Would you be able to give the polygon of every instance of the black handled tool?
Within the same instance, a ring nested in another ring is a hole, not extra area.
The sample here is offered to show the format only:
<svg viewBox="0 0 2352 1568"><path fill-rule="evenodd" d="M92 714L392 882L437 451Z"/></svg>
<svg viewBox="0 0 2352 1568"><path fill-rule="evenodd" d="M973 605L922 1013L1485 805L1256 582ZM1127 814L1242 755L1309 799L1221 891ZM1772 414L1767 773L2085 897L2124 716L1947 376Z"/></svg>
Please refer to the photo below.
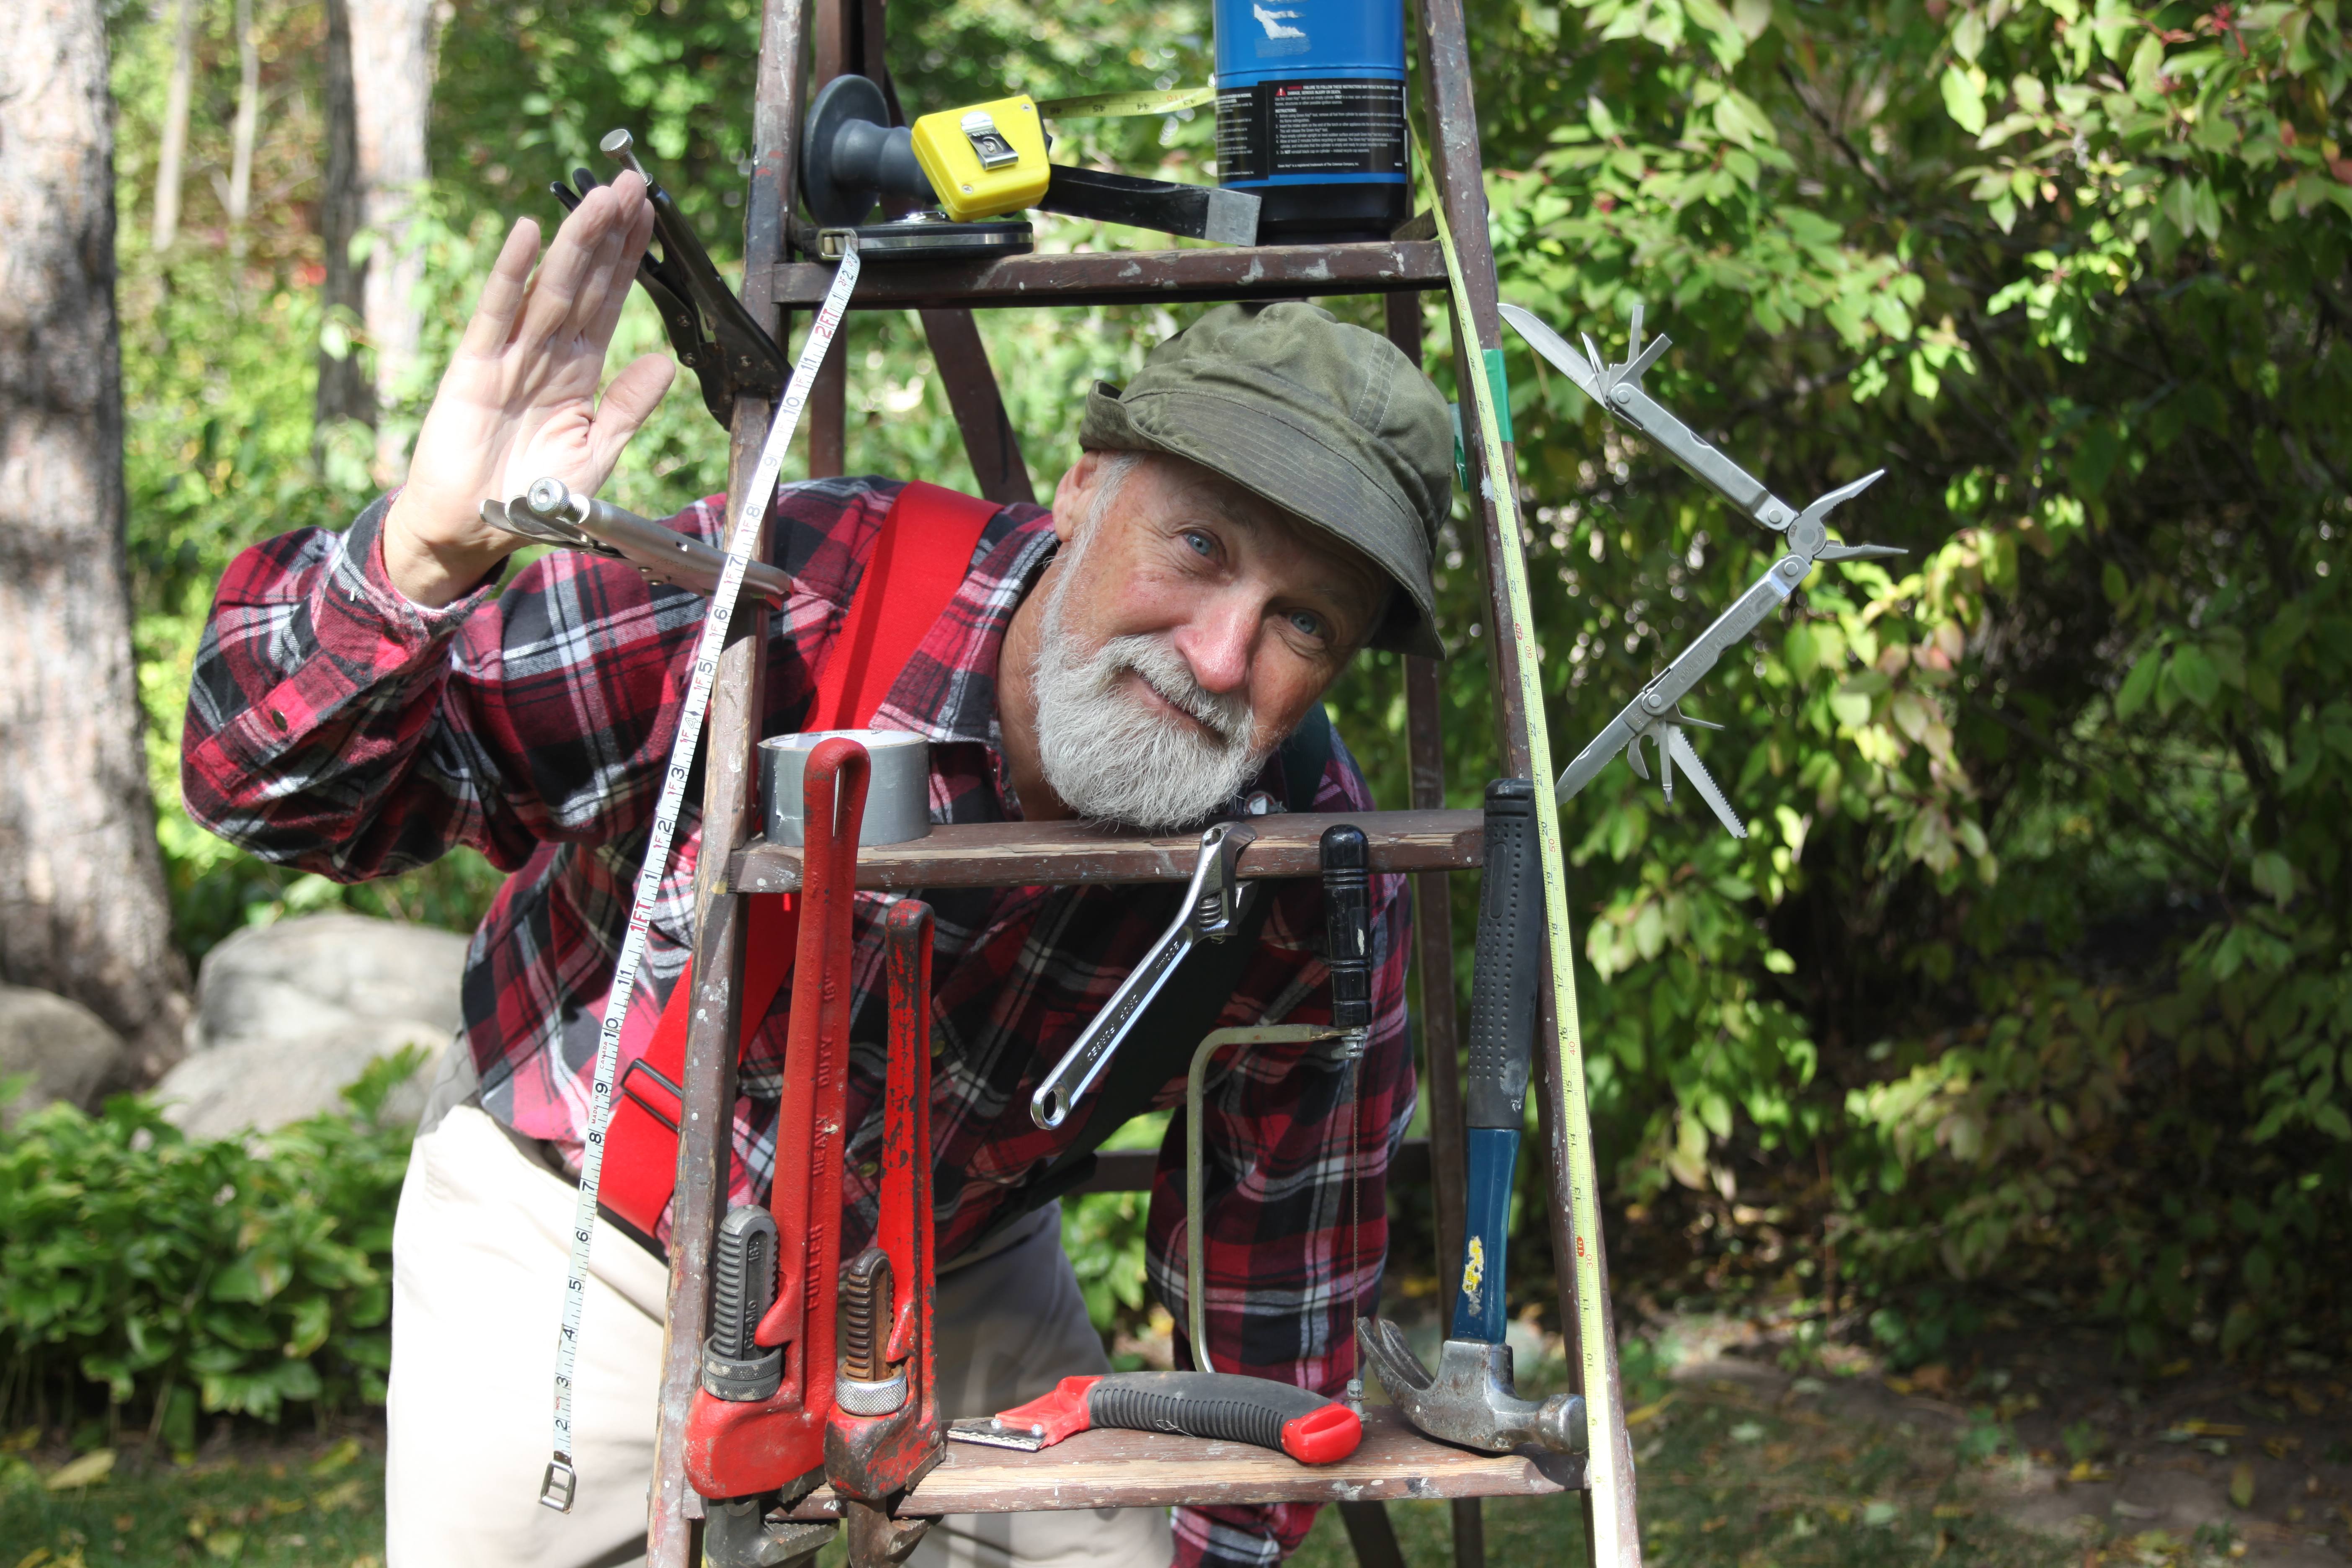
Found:
<svg viewBox="0 0 2352 1568"><path fill-rule="evenodd" d="M1344 1029L1367 1029L1371 1023L1370 963L1369 950L1369 850L1366 837L1358 826L1342 823L1325 829L1318 844L1326 917L1326 950L1332 984L1331 1026Z"/></svg>
<svg viewBox="0 0 2352 1568"><path fill-rule="evenodd" d="M736 398L747 395L772 402L782 395L789 367L782 353L726 284L672 197L635 156L631 133L616 129L604 137L600 149L643 177L655 212L655 241L638 265L637 279L656 304L679 362L697 374L708 410L721 426L731 428ZM577 190L555 181L550 188L568 213L599 184L589 170L574 169Z"/></svg>
<svg viewBox="0 0 2352 1568"><path fill-rule="evenodd" d="M1361 1075L1371 1020L1369 885L1369 846L1362 829L1351 822L1328 826L1318 845L1326 916L1326 962L1331 976L1331 1025L1341 1031L1345 1065L1343 1093L1349 1127L1348 1254L1348 1279L1360 1276L1362 1253L1360 1236L1361 1174L1355 1167L1356 1152L1362 1148ZM1363 1395L1360 1358L1358 1354L1346 1386L1348 1405L1360 1410ZM1360 1331L1360 1298L1355 1298L1349 1335L1351 1350Z"/></svg>
<svg viewBox="0 0 2352 1568"><path fill-rule="evenodd" d="M1245 246L1255 242L1261 198L1250 193L1224 187L1194 185L1055 164L1045 197L1037 203L1039 210L1151 229L1216 243Z"/></svg>
<svg viewBox="0 0 2352 1568"><path fill-rule="evenodd" d="M948 1436L959 1441L1034 1451L1093 1427L1109 1427L1244 1442L1282 1452L1304 1464L1328 1464L1352 1454L1360 1440L1361 1421L1353 1410L1307 1389L1251 1376L1194 1372L1154 1372L1063 1378L1051 1393L993 1416L951 1422Z"/></svg>

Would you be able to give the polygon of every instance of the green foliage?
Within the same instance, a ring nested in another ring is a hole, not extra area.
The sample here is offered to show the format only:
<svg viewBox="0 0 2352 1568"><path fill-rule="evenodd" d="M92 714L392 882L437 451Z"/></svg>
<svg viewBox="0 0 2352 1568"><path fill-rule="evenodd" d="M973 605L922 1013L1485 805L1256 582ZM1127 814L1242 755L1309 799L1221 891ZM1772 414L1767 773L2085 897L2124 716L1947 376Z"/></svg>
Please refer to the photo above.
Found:
<svg viewBox="0 0 2352 1568"><path fill-rule="evenodd" d="M1612 768L1569 813L1592 980L1582 994L1603 1139L1627 1191L1802 1184L1818 1145L1836 1172L1827 1234L1905 1354L1958 1324L1971 1286L2063 1288L2120 1319L2143 1355L2182 1334L2235 1352L2297 1343L2347 1310L2340 1281L2301 1268L2350 1233L2352 977L2342 956L2352 891L2335 825L2352 781L2352 620L2342 599L2347 184L2331 122L2351 65L2332 4L2210 13L2116 3L1811 8L1684 0L1586 0L1565 6L1474 6L1495 234L1506 293L1615 353L1633 300L1678 341L1648 384L1689 422L1799 501L1883 464L1889 477L1832 520L1848 536L1907 545L1906 562L1820 569L1787 616L1708 679L1690 706L1730 729L1705 744L1754 835L1738 844ZM1761 569L1772 545L1513 344L1514 401L1556 747L1570 752ZM1467 584L1452 584L1455 627L1478 617ZM1452 689L1467 705L1482 672L1457 668Z"/></svg>
<svg viewBox="0 0 2352 1568"><path fill-rule="evenodd" d="M33 1406L37 1383L64 1372L104 1384L110 1403L151 1407L155 1429L176 1447L192 1447L194 1407L276 1420L286 1402L382 1403L389 1362L390 1248L393 1217L412 1131L381 1116L386 1096L416 1070L421 1058L412 1050L381 1060L345 1092L349 1111L323 1114L264 1137L192 1143L145 1099L118 1096L95 1118L62 1103L34 1112L0 1135L0 1419Z"/></svg>
<svg viewBox="0 0 2352 1568"><path fill-rule="evenodd" d="M118 122L119 283L125 407L125 474L136 648L159 832L180 941L196 957L237 927L334 906L464 928L474 923L499 878L470 852L406 877L354 889L260 863L196 828L180 806L178 747L190 671L214 589L229 560L244 547L299 526L343 526L373 493L364 429L312 430L316 363L323 344L340 354L368 352L353 323L321 319L321 249L306 207L324 140L316 107L321 9L265 2L254 7L266 104L256 150L252 222L232 236L222 206L236 67L226 5L197 5L197 90L190 127L185 220L179 243L164 256L152 251L148 222L171 37L139 11L124 11L112 23ZM428 218L419 242L447 247L446 225Z"/></svg>
<svg viewBox="0 0 2352 1568"><path fill-rule="evenodd" d="M1150 1196L1150 1193L1092 1193L1062 1199L1061 1243L1071 1262L1094 1327L1107 1337L1121 1327L1132 1327L1147 1314L1145 1234ZM1159 1149L1171 1119L1169 1112L1151 1112L1129 1123L1105 1142L1106 1149Z"/></svg>

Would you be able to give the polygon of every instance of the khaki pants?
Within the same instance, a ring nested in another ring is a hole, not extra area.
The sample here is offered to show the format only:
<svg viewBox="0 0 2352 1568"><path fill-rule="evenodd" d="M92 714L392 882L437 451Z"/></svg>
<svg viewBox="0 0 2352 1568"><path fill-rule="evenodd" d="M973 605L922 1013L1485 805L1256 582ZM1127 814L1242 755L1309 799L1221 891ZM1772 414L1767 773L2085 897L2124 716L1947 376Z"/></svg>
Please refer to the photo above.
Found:
<svg viewBox="0 0 2352 1568"><path fill-rule="evenodd" d="M572 1511L560 1515L536 1501L549 1451L555 1346L573 1203L572 1188L523 1152L480 1109L460 1104L416 1141L395 1224L387 1484L387 1568L615 1568L642 1560L654 1447L667 1268L639 1246L606 1229L597 1237L575 1383L574 1462L581 1479ZM1108 1371L1058 1239L1058 1211L1050 1206L1017 1227L995 1251L942 1274L937 1298L941 1405L950 1416L986 1415L1047 1392L1061 1376ZM933 1527L910 1561L921 1568L1167 1568L1174 1550L1164 1510L1098 1510L947 1517Z"/></svg>

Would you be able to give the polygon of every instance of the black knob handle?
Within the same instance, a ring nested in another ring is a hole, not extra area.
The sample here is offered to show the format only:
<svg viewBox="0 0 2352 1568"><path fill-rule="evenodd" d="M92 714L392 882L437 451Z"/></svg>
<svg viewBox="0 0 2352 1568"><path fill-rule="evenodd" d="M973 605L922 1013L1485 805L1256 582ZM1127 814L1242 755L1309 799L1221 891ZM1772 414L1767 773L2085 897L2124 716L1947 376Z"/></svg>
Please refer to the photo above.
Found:
<svg viewBox="0 0 2352 1568"><path fill-rule="evenodd" d="M1465 1120L1468 1127L1520 1130L1536 1026L1544 911L1538 849L1534 784L1526 778L1491 781L1486 791L1484 861L1469 1026Z"/></svg>
<svg viewBox="0 0 2352 1568"><path fill-rule="evenodd" d="M1337 824L1323 831L1319 847L1327 924L1327 952L1332 984L1332 1025L1343 1028L1368 1028L1371 1023L1370 965L1369 948L1369 848L1364 832L1353 824Z"/></svg>

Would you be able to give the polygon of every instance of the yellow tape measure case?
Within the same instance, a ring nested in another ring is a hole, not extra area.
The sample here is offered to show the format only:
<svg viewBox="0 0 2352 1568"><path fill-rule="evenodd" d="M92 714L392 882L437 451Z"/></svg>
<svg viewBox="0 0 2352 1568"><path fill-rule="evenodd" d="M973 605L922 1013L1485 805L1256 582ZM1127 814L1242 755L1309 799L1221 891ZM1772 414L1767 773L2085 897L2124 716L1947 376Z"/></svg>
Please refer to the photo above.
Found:
<svg viewBox="0 0 2352 1568"><path fill-rule="evenodd" d="M912 149L944 212L956 222L970 222L1030 207L1044 196L1051 177L1045 134L1034 101L1026 94L921 116L912 125Z"/></svg>

